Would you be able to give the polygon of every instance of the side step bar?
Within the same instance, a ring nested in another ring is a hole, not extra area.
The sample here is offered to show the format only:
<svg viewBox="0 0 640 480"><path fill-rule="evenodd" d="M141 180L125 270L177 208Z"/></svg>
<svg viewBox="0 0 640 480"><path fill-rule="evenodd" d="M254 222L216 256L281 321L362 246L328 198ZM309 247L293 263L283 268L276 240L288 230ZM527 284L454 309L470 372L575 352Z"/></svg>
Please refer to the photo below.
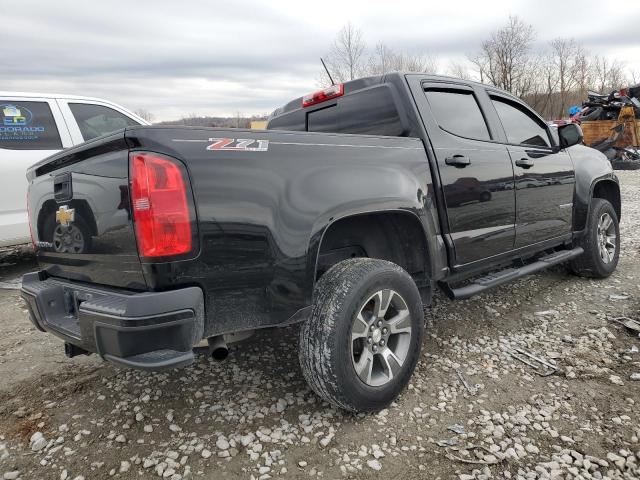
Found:
<svg viewBox="0 0 640 480"><path fill-rule="evenodd" d="M584 251L582 247L577 247L570 250L562 250L539 258L535 261L531 263L518 268L508 268L485 276L474 280L470 283L458 288L451 288L446 282L440 285L448 297L453 300L462 299L466 299L492 288L509 282L552 266L565 262L581 255Z"/></svg>

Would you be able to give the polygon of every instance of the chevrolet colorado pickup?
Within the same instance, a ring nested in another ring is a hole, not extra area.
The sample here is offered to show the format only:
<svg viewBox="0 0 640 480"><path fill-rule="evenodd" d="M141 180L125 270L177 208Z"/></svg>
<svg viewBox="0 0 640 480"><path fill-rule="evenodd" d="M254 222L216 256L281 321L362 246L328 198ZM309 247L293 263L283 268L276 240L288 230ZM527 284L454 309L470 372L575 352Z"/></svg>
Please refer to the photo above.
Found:
<svg viewBox="0 0 640 480"><path fill-rule="evenodd" d="M320 398L349 411L375 411L389 404L407 384L420 355L424 327L423 304L429 304L434 288L441 288L453 299L462 299L564 261L578 275L599 278L612 274L618 262L621 200L617 179L604 155L583 145L580 127L572 124L553 129L523 102L493 87L457 79L419 74L396 73L351 81L296 99L274 112L265 131L137 125L66 150L32 166L27 173L30 227L41 270L24 276L22 292L35 327L63 338L68 356L95 352L107 361L134 368L157 369L182 366L194 361L193 347L206 338L213 357L225 357L228 344L257 329L300 323L299 356L304 376Z"/></svg>

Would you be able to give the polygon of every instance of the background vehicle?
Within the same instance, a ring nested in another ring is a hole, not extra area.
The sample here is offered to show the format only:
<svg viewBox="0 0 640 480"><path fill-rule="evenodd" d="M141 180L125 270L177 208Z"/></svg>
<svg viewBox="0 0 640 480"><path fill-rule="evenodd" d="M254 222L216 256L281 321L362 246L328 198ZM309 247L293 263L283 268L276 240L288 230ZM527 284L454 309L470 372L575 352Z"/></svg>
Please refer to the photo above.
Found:
<svg viewBox="0 0 640 480"><path fill-rule="evenodd" d="M620 192L610 164L602 154L583 145L580 127L572 123L552 130L529 107L509 94L481 84L444 77L397 73L352 81L294 100L274 113L266 131L179 127L130 127L50 157L28 169L30 222L42 271L24 276L22 291L35 326L64 338L69 356L92 351L119 365L152 369L181 366L193 361L192 345L207 337L213 357L225 357L226 343L251 330L300 323L300 360L307 382L324 399L348 410L373 411L388 405L406 385L419 358L424 326L422 304L429 304L433 289L440 286L452 299L465 298L564 261L580 276L607 277L616 268L619 252ZM51 240L48 225L89 225L94 236L88 249L59 253ZM91 228L96 209L114 221L103 231ZM108 178L110 187L103 201L97 186ZM81 200L91 199L94 206L87 210Z"/></svg>
<svg viewBox="0 0 640 480"><path fill-rule="evenodd" d="M2 179L0 183L0 246L6 246L27 243L29 239L26 198L27 183L25 176L27 168L38 161L64 148L70 147L104 134L132 125L149 125L146 121L120 106L104 100L78 96L0 91L0 171Z"/></svg>

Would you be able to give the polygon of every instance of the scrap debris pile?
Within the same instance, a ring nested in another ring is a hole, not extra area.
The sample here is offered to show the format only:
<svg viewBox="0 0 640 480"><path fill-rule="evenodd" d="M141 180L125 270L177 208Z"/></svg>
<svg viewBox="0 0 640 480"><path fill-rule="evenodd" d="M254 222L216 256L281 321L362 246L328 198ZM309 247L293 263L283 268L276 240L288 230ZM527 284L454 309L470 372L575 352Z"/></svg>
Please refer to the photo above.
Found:
<svg viewBox="0 0 640 480"><path fill-rule="evenodd" d="M607 95L589 91L587 101L583 102L582 108L578 107L578 110L573 112L572 116L572 120L581 122L603 120L617 120L620 116L622 108L626 106L633 108L636 119L640 119L640 84L616 91L614 91Z"/></svg>
<svg viewBox="0 0 640 480"><path fill-rule="evenodd" d="M614 168L621 170L633 170L640 169L640 84L627 88L604 95L589 91L587 100L579 107L574 107L570 110L571 120L581 124L585 137L586 144L604 153L611 162Z"/></svg>

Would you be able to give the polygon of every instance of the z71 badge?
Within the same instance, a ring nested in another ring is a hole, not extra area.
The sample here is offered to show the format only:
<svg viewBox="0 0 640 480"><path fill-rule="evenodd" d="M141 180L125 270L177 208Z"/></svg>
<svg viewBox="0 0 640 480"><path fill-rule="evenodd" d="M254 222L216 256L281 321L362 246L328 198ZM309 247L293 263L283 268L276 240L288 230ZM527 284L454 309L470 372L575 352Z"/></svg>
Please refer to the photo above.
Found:
<svg viewBox="0 0 640 480"><path fill-rule="evenodd" d="M221 151L243 151L264 152L268 150L269 140L242 139L220 138L210 138L208 141L215 142L205 148L208 150Z"/></svg>

